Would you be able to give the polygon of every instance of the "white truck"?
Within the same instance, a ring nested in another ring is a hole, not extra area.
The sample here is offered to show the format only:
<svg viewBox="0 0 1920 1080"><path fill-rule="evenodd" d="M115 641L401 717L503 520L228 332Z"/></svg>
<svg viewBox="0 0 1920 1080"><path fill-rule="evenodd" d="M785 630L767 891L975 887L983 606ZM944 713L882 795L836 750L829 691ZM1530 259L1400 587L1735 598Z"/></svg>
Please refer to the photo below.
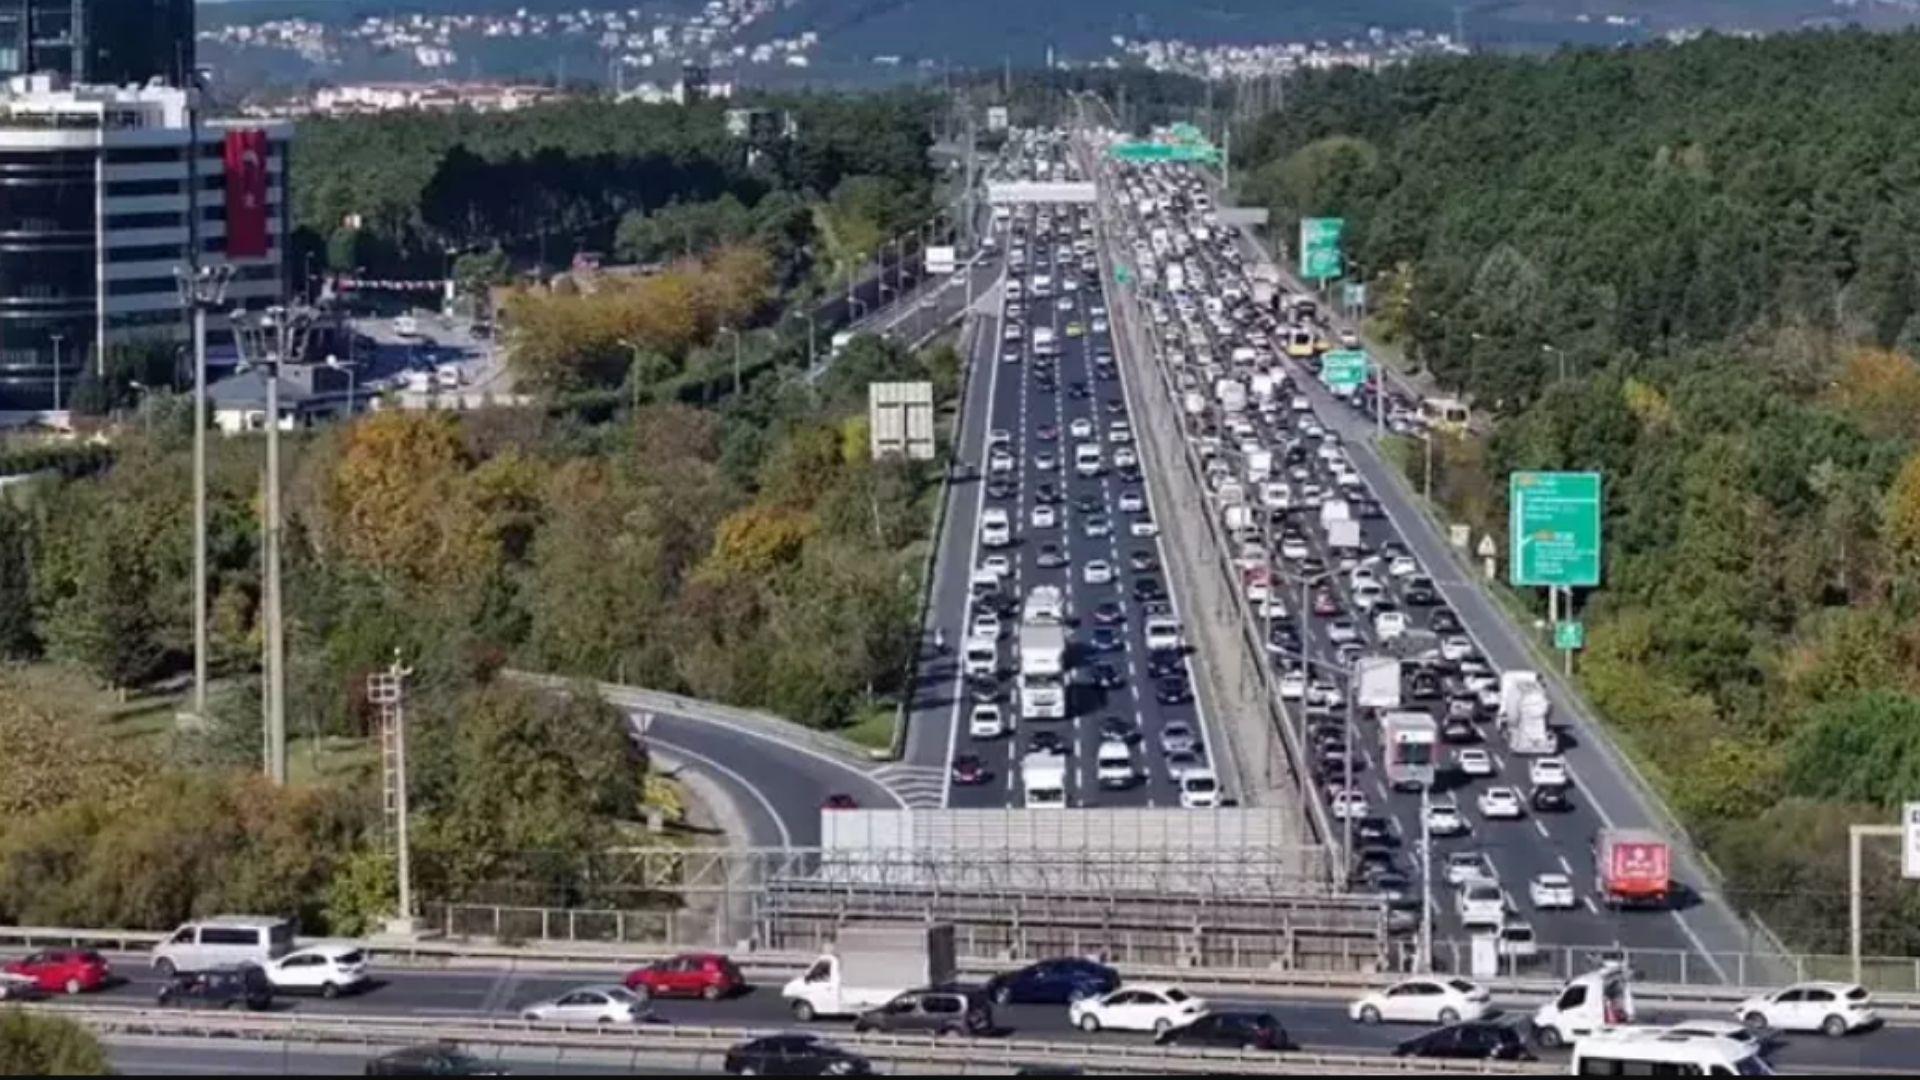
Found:
<svg viewBox="0 0 1920 1080"><path fill-rule="evenodd" d="M1350 519L1332 521L1326 528L1327 545L1330 550L1341 553L1357 551L1361 546L1361 530L1359 521Z"/></svg>
<svg viewBox="0 0 1920 1080"><path fill-rule="evenodd" d="M1189 416L1196 417L1203 415L1206 411L1207 405L1205 396L1198 391L1187 391L1183 397L1183 404L1185 411Z"/></svg>
<svg viewBox="0 0 1920 1080"><path fill-rule="evenodd" d="M1500 705L1497 722L1510 752L1522 755L1549 755L1559 750L1557 732L1549 725L1550 701L1537 672L1529 670L1510 670L1502 673L1500 681Z"/></svg>
<svg viewBox="0 0 1920 1080"><path fill-rule="evenodd" d="M1319 511L1319 519L1323 530L1330 531L1334 522L1353 521L1354 517L1350 506L1345 499L1328 498L1322 502Z"/></svg>
<svg viewBox="0 0 1920 1080"><path fill-rule="evenodd" d="M1021 720L1061 720L1067 718L1066 658L1067 648L1064 620L1064 599L1058 586L1039 586L1032 590L1024 604L1018 644L1019 661L1017 693Z"/></svg>
<svg viewBox="0 0 1920 1080"><path fill-rule="evenodd" d="M1179 293L1184 291L1186 286L1186 277L1183 265L1177 262L1170 262L1166 269L1165 280L1167 290L1172 293Z"/></svg>
<svg viewBox="0 0 1920 1080"><path fill-rule="evenodd" d="M1273 453L1266 449L1260 449L1247 454L1245 458L1246 479L1249 485L1258 485L1273 475Z"/></svg>
<svg viewBox="0 0 1920 1080"><path fill-rule="evenodd" d="M1027 809L1063 809L1067 806L1066 785L1066 760L1064 756L1043 752L1032 752L1021 758L1020 771L1023 794L1023 807Z"/></svg>
<svg viewBox="0 0 1920 1080"><path fill-rule="evenodd" d="M1253 398L1258 402L1264 403L1272 400L1277 390L1277 379L1269 372L1257 372L1251 376L1251 389Z"/></svg>
<svg viewBox="0 0 1920 1080"><path fill-rule="evenodd" d="M1223 412L1228 415L1236 415L1244 412L1247 406L1246 386L1237 379L1223 378L1215 383L1215 394Z"/></svg>
<svg viewBox="0 0 1920 1080"><path fill-rule="evenodd" d="M1401 662L1393 657L1381 656L1367 656L1359 659L1356 665L1356 707L1379 710L1398 710L1401 705Z"/></svg>
<svg viewBox="0 0 1920 1080"><path fill-rule="evenodd" d="M822 1017L848 1017L883 1006L907 990L952 983L956 976L954 935L951 923L896 925L851 926L840 929L835 945L783 988L782 996L795 1020L806 1022Z"/></svg>

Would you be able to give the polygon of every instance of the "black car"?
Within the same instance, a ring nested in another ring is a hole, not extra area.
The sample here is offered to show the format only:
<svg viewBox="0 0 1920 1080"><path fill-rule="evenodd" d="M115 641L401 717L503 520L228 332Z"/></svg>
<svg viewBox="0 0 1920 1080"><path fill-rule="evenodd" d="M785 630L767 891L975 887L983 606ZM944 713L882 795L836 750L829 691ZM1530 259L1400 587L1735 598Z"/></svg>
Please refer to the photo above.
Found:
<svg viewBox="0 0 1920 1080"><path fill-rule="evenodd" d="M1115 625L1125 621L1125 613L1118 603L1111 601L1104 601L1097 605L1093 611L1092 616L1095 622L1104 625Z"/></svg>
<svg viewBox="0 0 1920 1080"><path fill-rule="evenodd" d="M1085 399L1091 397L1091 390L1087 383L1083 381L1075 381L1069 385L1069 395L1077 399Z"/></svg>
<svg viewBox="0 0 1920 1080"><path fill-rule="evenodd" d="M1142 475L1139 465L1129 464L1116 467L1116 475L1122 482L1136 484L1141 481Z"/></svg>
<svg viewBox="0 0 1920 1080"><path fill-rule="evenodd" d="M1036 390L1043 394L1051 394L1057 391L1057 384L1053 378L1045 376L1037 376L1034 381Z"/></svg>
<svg viewBox="0 0 1920 1080"><path fill-rule="evenodd" d="M1465 744L1479 741L1480 734L1470 719L1450 714L1440 722L1440 736L1443 741L1452 744Z"/></svg>
<svg viewBox="0 0 1920 1080"><path fill-rule="evenodd" d="M731 1075L801 1076L842 1075L872 1075L873 1069L867 1060L815 1035L799 1033L762 1037L738 1044L729 1049L724 1062L724 1071Z"/></svg>
<svg viewBox="0 0 1920 1080"><path fill-rule="evenodd" d="M997 478L988 482L986 489L989 496L995 499L1009 499L1016 493L1016 486L1013 481L1002 478Z"/></svg>
<svg viewBox="0 0 1920 1080"><path fill-rule="evenodd" d="M1428 577L1415 577L1410 579L1402 595L1404 602L1410 606L1431 606L1437 604L1440 599L1434 582Z"/></svg>
<svg viewBox="0 0 1920 1080"><path fill-rule="evenodd" d="M1155 687L1155 700L1162 705L1176 705L1192 701L1191 687L1183 676L1173 676L1160 679Z"/></svg>
<svg viewBox="0 0 1920 1080"><path fill-rule="evenodd" d="M1077 510L1083 514L1093 515L1103 513L1104 505L1102 498L1096 494L1088 494L1080 496L1075 505Z"/></svg>
<svg viewBox="0 0 1920 1080"><path fill-rule="evenodd" d="M1035 489L1035 501L1038 503L1055 504L1061 501L1061 495L1055 484L1050 481L1038 483Z"/></svg>
<svg viewBox="0 0 1920 1080"><path fill-rule="evenodd" d="M1090 679L1093 684L1104 689L1112 689L1125 685L1125 676L1117 666L1108 662L1098 662L1090 668Z"/></svg>
<svg viewBox="0 0 1920 1080"><path fill-rule="evenodd" d="M1384 844L1368 844L1358 848L1354 856L1353 879L1357 881L1371 881L1381 875L1399 873L1396 855L1392 848Z"/></svg>
<svg viewBox="0 0 1920 1080"><path fill-rule="evenodd" d="M1291 623L1275 622L1269 634L1269 650L1296 655L1302 652L1302 642L1298 631Z"/></svg>
<svg viewBox="0 0 1920 1080"><path fill-rule="evenodd" d="M1438 676L1428 671L1415 671L1408 681L1408 692L1411 697L1418 700L1430 700L1440 697L1442 692L1442 684Z"/></svg>
<svg viewBox="0 0 1920 1080"><path fill-rule="evenodd" d="M1119 974L1110 967L1079 958L1061 958L1044 960L1015 971L995 975L986 985L987 994L995 1004L1067 1004L1080 999L1109 993L1120 986Z"/></svg>
<svg viewBox="0 0 1920 1080"><path fill-rule="evenodd" d="M1487 1021L1473 1021L1447 1026L1404 1041L1395 1048L1395 1056L1446 1059L1533 1061L1534 1056L1513 1024Z"/></svg>
<svg viewBox="0 0 1920 1080"><path fill-rule="evenodd" d="M1271 1014L1239 1011L1218 1011L1206 1013L1185 1026L1168 1029L1156 1036L1155 1042L1162 1045L1181 1045L1232 1048L1245 1050L1282 1051L1296 1048L1289 1041L1285 1031Z"/></svg>
<svg viewBox="0 0 1920 1080"><path fill-rule="evenodd" d="M1364 845L1390 845L1397 842L1387 818L1380 816L1368 816L1356 820L1354 828L1354 838L1357 843Z"/></svg>
<svg viewBox="0 0 1920 1080"><path fill-rule="evenodd" d="M978 1036L987 1034L994 1030L992 1010L985 995L978 991L943 987L906 991L881 1007L861 1013L854 1021L853 1030L857 1033L876 1031L885 1033L912 1032L951 1035L965 1034Z"/></svg>
<svg viewBox="0 0 1920 1080"><path fill-rule="evenodd" d="M1003 695L1003 687L998 679L989 675L975 675L967 677L967 687L970 698L977 703L989 703L999 700Z"/></svg>
<svg viewBox="0 0 1920 1080"><path fill-rule="evenodd" d="M1068 557L1058 544L1048 543L1041 545L1036 555L1036 565L1041 568L1056 568L1067 565Z"/></svg>
<svg viewBox="0 0 1920 1080"><path fill-rule="evenodd" d="M368 1061L363 1070L364 1076L407 1077L507 1076L506 1071L482 1061L452 1044L430 1044L403 1048L381 1055Z"/></svg>
<svg viewBox="0 0 1920 1080"><path fill-rule="evenodd" d="M1120 650L1125 646L1118 630L1110 626L1099 626L1093 630L1088 640L1088 649L1095 652L1107 652Z"/></svg>
<svg viewBox="0 0 1920 1080"><path fill-rule="evenodd" d="M1147 672L1149 678L1158 679L1184 675L1185 669L1181 655L1170 651L1160 650L1151 654L1148 659Z"/></svg>
<svg viewBox="0 0 1920 1080"><path fill-rule="evenodd" d="M1550 812L1565 812L1572 808L1569 788L1563 785L1549 785L1532 787L1528 800L1535 811Z"/></svg>
<svg viewBox="0 0 1920 1080"><path fill-rule="evenodd" d="M1145 577L1133 578L1133 599L1144 602L1161 599L1167 595L1167 590L1161 587L1159 578Z"/></svg>
<svg viewBox="0 0 1920 1080"><path fill-rule="evenodd" d="M1449 608L1441 607L1436 609L1429 615L1429 628L1437 634L1449 634L1462 632L1462 625L1456 614Z"/></svg>
<svg viewBox="0 0 1920 1080"><path fill-rule="evenodd" d="M1056 732L1042 730L1030 736L1027 745L1027 752L1063 755L1067 753L1067 746L1062 736Z"/></svg>
<svg viewBox="0 0 1920 1080"><path fill-rule="evenodd" d="M1158 565L1157 559L1150 550L1140 549L1130 553L1128 557L1129 568L1136 573L1148 573L1157 569Z"/></svg>
<svg viewBox="0 0 1920 1080"><path fill-rule="evenodd" d="M1101 739L1114 739L1131 742L1142 737L1137 719L1132 717L1110 716L1100 720L1099 731Z"/></svg>
<svg viewBox="0 0 1920 1080"><path fill-rule="evenodd" d="M254 1011L266 1010L273 1005L273 986L262 968L250 964L237 967L176 974L161 986L156 1001L162 1006L221 1010L243 1008Z"/></svg>

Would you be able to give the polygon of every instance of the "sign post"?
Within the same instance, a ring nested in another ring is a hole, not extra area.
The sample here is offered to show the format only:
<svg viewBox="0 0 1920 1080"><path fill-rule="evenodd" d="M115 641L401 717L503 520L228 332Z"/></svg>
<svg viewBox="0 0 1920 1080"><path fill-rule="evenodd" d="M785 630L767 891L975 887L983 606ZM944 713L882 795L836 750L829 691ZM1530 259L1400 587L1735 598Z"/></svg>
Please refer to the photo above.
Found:
<svg viewBox="0 0 1920 1080"><path fill-rule="evenodd" d="M1908 880L1920 879L1920 802L1907 802L1903 808L1902 825L1902 876Z"/></svg>
<svg viewBox="0 0 1920 1080"><path fill-rule="evenodd" d="M1369 371L1369 360L1367 354L1360 350L1335 350L1325 354L1322 363L1322 380L1336 394L1349 395L1366 382Z"/></svg>
<svg viewBox="0 0 1920 1080"><path fill-rule="evenodd" d="M1303 218L1300 222L1299 271L1302 278L1316 280L1324 290L1326 281L1342 276L1341 240L1344 228L1344 218Z"/></svg>

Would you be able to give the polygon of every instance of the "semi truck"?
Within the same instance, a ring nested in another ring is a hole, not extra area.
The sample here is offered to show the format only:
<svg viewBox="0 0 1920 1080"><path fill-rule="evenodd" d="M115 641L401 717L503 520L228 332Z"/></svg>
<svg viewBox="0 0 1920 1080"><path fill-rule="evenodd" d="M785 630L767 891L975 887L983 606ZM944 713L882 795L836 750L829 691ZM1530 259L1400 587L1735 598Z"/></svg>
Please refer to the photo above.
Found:
<svg viewBox="0 0 1920 1080"><path fill-rule="evenodd" d="M1513 670L1502 673L1500 684L1500 704L1497 721L1510 752L1522 755L1549 755L1558 752L1558 735L1549 724L1550 701L1537 673L1530 670Z"/></svg>
<svg viewBox="0 0 1920 1080"><path fill-rule="evenodd" d="M1633 906L1664 907L1668 905L1671 887L1671 851L1665 839L1651 830L1603 828L1595 835L1594 850L1596 891L1602 903L1610 909Z"/></svg>
<svg viewBox="0 0 1920 1080"><path fill-rule="evenodd" d="M1395 790L1418 790L1432 787L1437 767L1438 723L1430 714L1418 712L1389 712L1381 719L1382 753L1388 785Z"/></svg>
<svg viewBox="0 0 1920 1080"><path fill-rule="evenodd" d="M839 931L834 946L783 988L782 995L795 1019L804 1023L820 1017L848 1017L883 1006L908 990L953 983L957 973L953 926L945 922L936 924L848 926Z"/></svg>

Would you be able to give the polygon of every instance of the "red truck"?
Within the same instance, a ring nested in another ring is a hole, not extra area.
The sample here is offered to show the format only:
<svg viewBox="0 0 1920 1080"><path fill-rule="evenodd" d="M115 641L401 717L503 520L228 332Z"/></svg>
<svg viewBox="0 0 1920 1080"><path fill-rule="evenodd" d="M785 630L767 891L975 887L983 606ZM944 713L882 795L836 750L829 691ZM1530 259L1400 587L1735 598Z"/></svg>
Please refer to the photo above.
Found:
<svg viewBox="0 0 1920 1080"><path fill-rule="evenodd" d="M1594 847L1596 891L1601 902L1611 909L1627 906L1666 907L1669 901L1671 852L1668 843L1655 832L1637 829L1602 829L1596 836Z"/></svg>

